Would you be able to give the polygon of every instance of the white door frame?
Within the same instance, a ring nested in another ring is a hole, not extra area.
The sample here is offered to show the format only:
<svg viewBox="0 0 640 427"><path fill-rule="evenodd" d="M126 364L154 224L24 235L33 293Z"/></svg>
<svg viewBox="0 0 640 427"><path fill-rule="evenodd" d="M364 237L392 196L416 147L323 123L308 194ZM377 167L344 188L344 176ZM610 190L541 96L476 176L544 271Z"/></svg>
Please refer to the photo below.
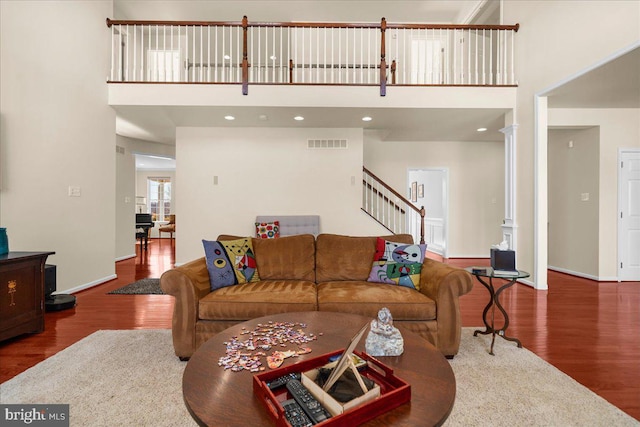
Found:
<svg viewBox="0 0 640 427"><path fill-rule="evenodd" d="M443 230L443 239L444 243L442 253L436 252L444 258L448 258L448 252L449 244L448 246L449 226L449 169L446 167L425 167L421 168L407 168L407 183L406 187L410 188L410 172L427 171L438 171L443 173L443 187L442 191L443 219L444 223ZM426 209L425 222L428 217L429 211ZM427 246L427 250L429 250L429 246ZM427 190L425 187L425 193ZM425 227L425 232L427 231Z"/></svg>
<svg viewBox="0 0 640 427"><path fill-rule="evenodd" d="M621 218L620 216L622 211L624 194L624 187L621 179L623 170L620 166L625 154L640 153L640 148L618 148L618 175L617 180L618 184L618 198L617 202L618 208L617 247L618 245L617 258L617 273L618 281L636 281L640 279L636 278L629 278L625 277L622 266L622 261L629 257L623 256L625 249L623 243L624 240L622 235L623 231L620 226Z"/></svg>

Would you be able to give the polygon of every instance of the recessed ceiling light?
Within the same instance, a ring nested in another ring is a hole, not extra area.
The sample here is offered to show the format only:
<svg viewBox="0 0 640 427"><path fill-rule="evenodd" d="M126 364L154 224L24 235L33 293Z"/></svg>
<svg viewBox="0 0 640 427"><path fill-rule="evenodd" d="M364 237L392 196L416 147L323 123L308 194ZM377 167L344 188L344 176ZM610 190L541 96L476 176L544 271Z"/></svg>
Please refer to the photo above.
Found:
<svg viewBox="0 0 640 427"><path fill-rule="evenodd" d="M260 115L259 116L259 120L263 121L267 121L268 120L268 116L264 114Z"/></svg>
<svg viewBox="0 0 640 427"><path fill-rule="evenodd" d="M304 119L304 117L300 116L296 116L295 115L294 120L299 121L305 120Z"/></svg>
<svg viewBox="0 0 640 427"><path fill-rule="evenodd" d="M478 132L483 132L487 131L487 128L481 127L482 128L478 128L477 131Z"/></svg>
<svg viewBox="0 0 640 427"><path fill-rule="evenodd" d="M227 120L230 121L235 120L235 117L230 115L228 115L224 117L226 121Z"/></svg>
<svg viewBox="0 0 640 427"><path fill-rule="evenodd" d="M372 117L366 116L364 117L362 117L362 121L363 121L367 122L372 121Z"/></svg>

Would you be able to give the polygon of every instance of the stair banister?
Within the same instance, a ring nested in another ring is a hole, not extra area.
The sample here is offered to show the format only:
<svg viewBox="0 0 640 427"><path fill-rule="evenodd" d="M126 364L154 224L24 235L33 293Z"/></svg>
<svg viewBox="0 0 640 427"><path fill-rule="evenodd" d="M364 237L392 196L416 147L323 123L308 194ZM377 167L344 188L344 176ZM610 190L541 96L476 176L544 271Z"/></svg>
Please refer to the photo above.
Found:
<svg viewBox="0 0 640 427"><path fill-rule="evenodd" d="M403 216L408 210L412 211L420 217L420 232L419 239L421 244L425 244L425 230L424 223L426 211L423 205L419 209L412 203L389 185L363 166L363 173L374 181L386 191L394 196L401 202L402 206L398 206L397 203L384 196L380 190L375 188L365 179L363 179L364 191L369 192L386 206L392 208L394 212L398 211ZM372 212L372 209L368 209L372 203L365 203L363 210L382 225L396 235L401 232L406 232L406 230L402 230L403 222L399 223L387 224L384 217L384 214L380 215L380 205L376 206L376 212ZM385 209L383 206L383 213Z"/></svg>

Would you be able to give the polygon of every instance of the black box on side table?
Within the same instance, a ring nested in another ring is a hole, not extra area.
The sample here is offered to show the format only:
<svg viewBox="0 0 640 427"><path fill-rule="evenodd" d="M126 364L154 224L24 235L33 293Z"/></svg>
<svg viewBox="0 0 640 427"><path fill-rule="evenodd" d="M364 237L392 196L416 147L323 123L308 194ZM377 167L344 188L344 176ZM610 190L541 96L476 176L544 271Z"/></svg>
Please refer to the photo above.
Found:
<svg viewBox="0 0 640 427"><path fill-rule="evenodd" d="M491 266L494 270L498 270L515 271L515 251L511 250L499 250L492 247L490 256L491 262Z"/></svg>

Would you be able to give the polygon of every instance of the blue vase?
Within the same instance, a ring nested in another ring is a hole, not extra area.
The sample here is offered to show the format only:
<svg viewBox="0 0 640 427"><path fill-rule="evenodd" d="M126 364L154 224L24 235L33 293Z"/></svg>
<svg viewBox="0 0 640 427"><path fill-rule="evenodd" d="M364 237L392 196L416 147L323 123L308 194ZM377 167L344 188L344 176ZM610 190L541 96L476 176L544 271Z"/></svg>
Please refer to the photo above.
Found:
<svg viewBox="0 0 640 427"><path fill-rule="evenodd" d="M9 253L8 238L6 228L0 228L0 255Z"/></svg>

